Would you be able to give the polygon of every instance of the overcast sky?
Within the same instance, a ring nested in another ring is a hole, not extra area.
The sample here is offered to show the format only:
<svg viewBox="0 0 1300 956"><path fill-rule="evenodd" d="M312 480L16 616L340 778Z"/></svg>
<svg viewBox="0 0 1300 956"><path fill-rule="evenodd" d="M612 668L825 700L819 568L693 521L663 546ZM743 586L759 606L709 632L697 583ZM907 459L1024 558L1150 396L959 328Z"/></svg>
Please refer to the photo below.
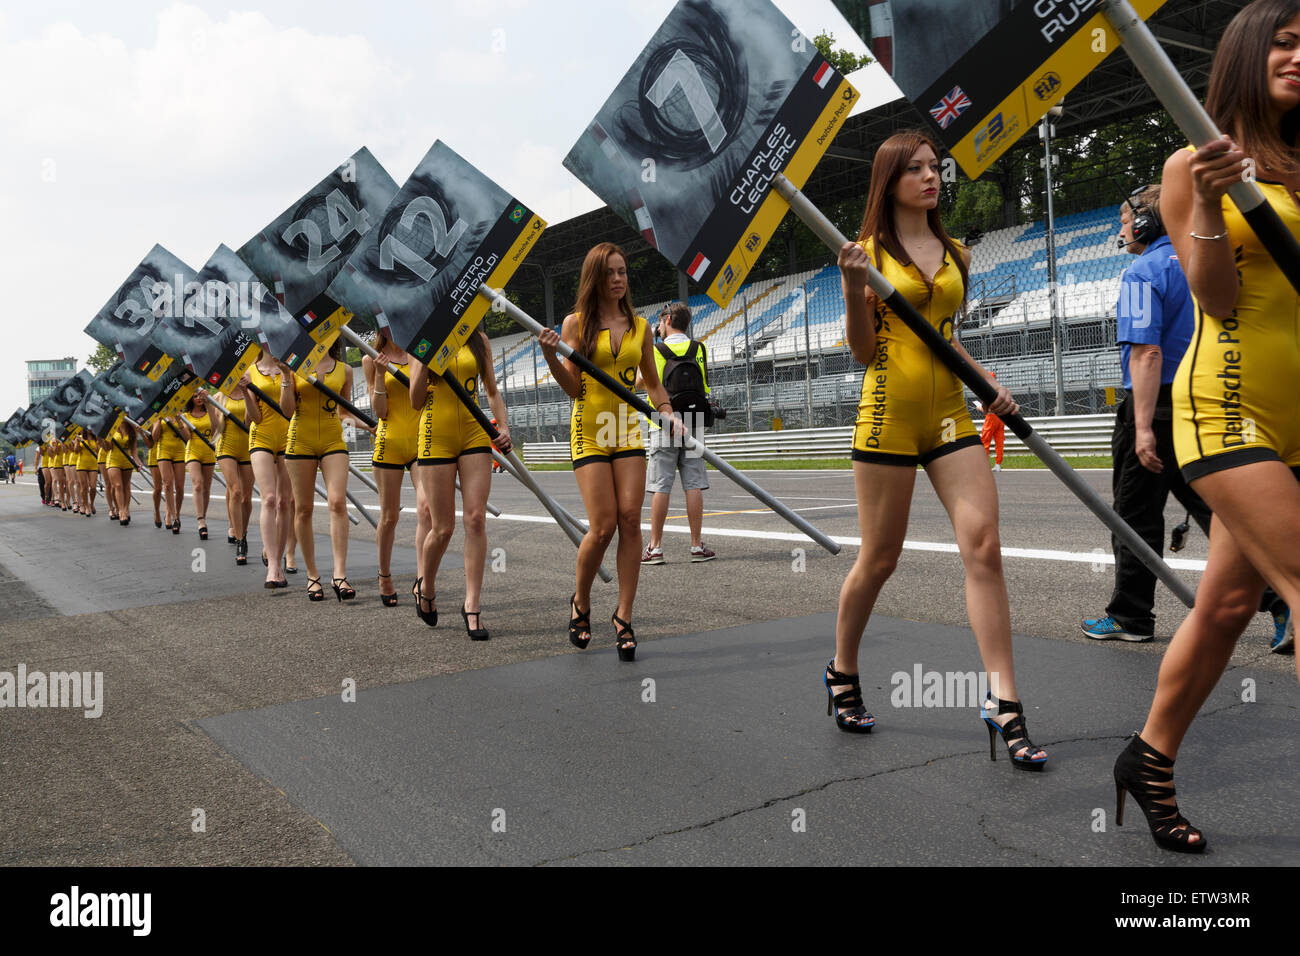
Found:
<svg viewBox="0 0 1300 956"><path fill-rule="evenodd" d="M27 402L25 360L75 356L81 366L96 344L81 330L154 243L161 243L197 270L221 242L237 248L361 145L366 145L400 185L435 140L441 139L554 225L602 204L560 165L563 157L672 7L674 0L435 0L421 3L345 0L262 0L251 10L246 3L137 0L85 3L44 0L0 11L0 130L0 280L8 291L4 320L8 345L0 354L0 421ZM808 37L828 29L842 48L866 52L829 0L777 0L777 5ZM875 65L853 77L867 107L899 96L883 70Z"/></svg>

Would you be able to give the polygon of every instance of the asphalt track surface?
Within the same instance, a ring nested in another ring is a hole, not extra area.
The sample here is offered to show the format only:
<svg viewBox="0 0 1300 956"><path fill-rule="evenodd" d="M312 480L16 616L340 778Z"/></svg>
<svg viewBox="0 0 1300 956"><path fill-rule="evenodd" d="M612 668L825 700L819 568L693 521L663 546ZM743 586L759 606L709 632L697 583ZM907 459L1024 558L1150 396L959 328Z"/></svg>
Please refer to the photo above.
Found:
<svg viewBox="0 0 1300 956"><path fill-rule="evenodd" d="M371 526L353 526L348 571L358 599L309 604L301 571L285 591L263 591L255 512L248 567L234 565L217 486L209 509L211 540L200 542L188 501L180 537L152 527L148 495L138 491L131 527L80 516L40 506L33 481L0 487L0 671L102 671L105 709L95 720L66 709L0 709L0 865L699 864L1297 865L1300 857L1295 815L1300 697L1292 658L1268 654L1269 619L1257 617L1188 737L1177 764L1180 805L1210 843L1204 858L1163 853L1152 842L1130 797L1124 828L1115 827L1110 765L1148 708L1161 654L1185 609L1161 588L1156 642L1096 644L1079 634L1079 619L1101 614L1112 584L1108 532L1047 472L1001 472L1001 526L1021 692L1034 740L1052 754L1045 773L1014 772L1002 747L990 763L986 732L972 706L893 706L895 673L978 671L951 528L926 479L918 477L905 553L869 624L860 663L877 730L867 737L838 733L826 712L821 670L833 650L834 607L859 534L849 471L748 473L827 533L850 541L837 558L820 550L714 472L706 499L705 539L719 559L691 565L681 509L671 511L664 566L643 568L634 621L640 642L636 664L620 664L613 649L614 585L595 584L592 647L579 653L565 639L574 549L517 482L497 476L490 499L506 516L490 520L483 620L493 639L471 644L458 616L463 580L458 532L438 580L439 627L430 631L413 613L413 515L403 517L393 564L401 605L380 606ZM582 505L571 473L538 473L540 483L579 517ZM1194 587L1206 541L1194 530L1180 572ZM317 556L329 556L323 507L316 510ZM1110 473L1097 470L1085 478L1107 497Z"/></svg>

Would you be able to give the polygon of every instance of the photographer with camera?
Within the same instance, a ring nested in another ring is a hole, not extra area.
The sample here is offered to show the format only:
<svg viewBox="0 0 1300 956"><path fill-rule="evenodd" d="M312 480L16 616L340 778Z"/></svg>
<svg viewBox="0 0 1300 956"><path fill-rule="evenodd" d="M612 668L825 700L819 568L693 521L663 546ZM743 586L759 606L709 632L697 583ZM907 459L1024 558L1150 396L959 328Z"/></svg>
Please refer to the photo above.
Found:
<svg viewBox="0 0 1300 956"><path fill-rule="evenodd" d="M707 350L704 344L687 336L691 318L690 308L679 302L663 308L657 323L655 361L660 377L667 391L674 411L690 429L692 436L702 443L704 429L716 419L725 417L725 410L711 403L707 381ZM702 543L703 490L709 487L705 463L701 454L689 454L680 439L676 440L652 421L649 450L649 462L646 489L652 493L652 528L649 542L642 556L642 565L657 565L665 563L662 546L662 535L674 479L679 470L685 493L691 540L690 559L694 563L713 560L717 555Z"/></svg>

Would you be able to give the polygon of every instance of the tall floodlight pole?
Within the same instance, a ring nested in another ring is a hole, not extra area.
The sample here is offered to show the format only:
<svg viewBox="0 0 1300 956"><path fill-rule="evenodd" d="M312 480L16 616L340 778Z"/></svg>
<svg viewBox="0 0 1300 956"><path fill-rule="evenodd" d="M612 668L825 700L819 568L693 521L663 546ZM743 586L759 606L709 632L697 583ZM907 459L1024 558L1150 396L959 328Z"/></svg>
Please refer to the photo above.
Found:
<svg viewBox="0 0 1300 956"><path fill-rule="evenodd" d="M1045 172L1046 208L1046 248L1049 302L1053 356L1056 385L1056 415L1065 415L1065 404L1061 349L1062 332L1057 281L1052 168L1056 160L1052 152L1051 139L1055 132L1053 120L1063 115L1063 107L1058 103L1043 118L1039 125L1039 135L1044 144L1045 154L1041 163Z"/></svg>

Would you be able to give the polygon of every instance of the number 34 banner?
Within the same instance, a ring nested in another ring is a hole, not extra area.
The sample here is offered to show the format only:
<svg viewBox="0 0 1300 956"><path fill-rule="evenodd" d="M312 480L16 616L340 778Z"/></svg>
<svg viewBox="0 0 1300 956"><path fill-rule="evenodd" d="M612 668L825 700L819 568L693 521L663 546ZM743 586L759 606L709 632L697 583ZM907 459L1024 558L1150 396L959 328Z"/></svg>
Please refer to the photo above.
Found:
<svg viewBox="0 0 1300 956"><path fill-rule="evenodd" d="M769 0L683 0L670 14L567 156L563 164L723 307L731 300L789 207L770 187L779 173L801 188L848 116L858 94Z"/></svg>

